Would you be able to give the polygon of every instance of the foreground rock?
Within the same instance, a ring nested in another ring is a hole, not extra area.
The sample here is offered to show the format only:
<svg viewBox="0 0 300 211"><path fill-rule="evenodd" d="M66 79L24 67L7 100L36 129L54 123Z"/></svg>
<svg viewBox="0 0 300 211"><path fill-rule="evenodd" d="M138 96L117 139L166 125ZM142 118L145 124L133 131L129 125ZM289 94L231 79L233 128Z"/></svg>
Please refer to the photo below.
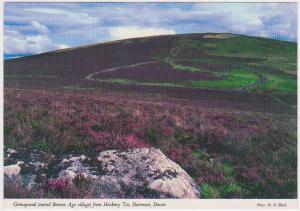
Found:
<svg viewBox="0 0 300 211"><path fill-rule="evenodd" d="M189 175L177 164L168 159L160 150L152 148L140 148L123 152L119 152L114 150L102 152L98 157L98 159L102 166L105 173L105 175L98 178L96 182L96 187L98 187L100 193L102 187L106 184L111 184L111 188L116 192L120 192L122 195L121 187L125 187L128 189L124 196L125 197L132 197L139 195L149 198L200 198L200 193L198 187Z"/></svg>
<svg viewBox="0 0 300 211"><path fill-rule="evenodd" d="M48 155L47 153L35 151L33 153L27 150L26 153L19 154L15 151L7 150L7 154L4 161L9 161L9 165L5 166L6 181L13 179L17 176L19 181L23 181L24 186L29 190L39 189L53 183L53 180L58 181L68 181L67 184L76 184L76 181L87 181L91 184L88 189L89 197L96 198L200 198L200 191L197 185L189 175L177 164L168 159L160 150L152 148L139 148L123 151L110 150L102 152L96 156L92 157L83 155L69 155L58 158L53 155Z"/></svg>

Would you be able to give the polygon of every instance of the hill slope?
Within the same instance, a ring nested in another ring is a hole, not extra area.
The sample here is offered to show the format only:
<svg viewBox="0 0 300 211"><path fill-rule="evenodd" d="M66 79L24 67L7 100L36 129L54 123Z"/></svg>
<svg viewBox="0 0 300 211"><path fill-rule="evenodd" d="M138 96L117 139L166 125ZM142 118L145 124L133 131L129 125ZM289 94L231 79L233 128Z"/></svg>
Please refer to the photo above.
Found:
<svg viewBox="0 0 300 211"><path fill-rule="evenodd" d="M97 89L122 90L128 92L155 93L168 95L172 97L186 97L206 100L211 99L235 102L242 102L246 103L257 102L262 105L270 105L274 111L281 110L290 112L296 104L296 96L297 84L296 77L297 57L296 53L297 49L296 43L247 36L228 34L194 34L159 36L123 40L69 49L61 50L5 61L5 86L14 88L79 90L86 89ZM251 107L262 107L259 105Z"/></svg>

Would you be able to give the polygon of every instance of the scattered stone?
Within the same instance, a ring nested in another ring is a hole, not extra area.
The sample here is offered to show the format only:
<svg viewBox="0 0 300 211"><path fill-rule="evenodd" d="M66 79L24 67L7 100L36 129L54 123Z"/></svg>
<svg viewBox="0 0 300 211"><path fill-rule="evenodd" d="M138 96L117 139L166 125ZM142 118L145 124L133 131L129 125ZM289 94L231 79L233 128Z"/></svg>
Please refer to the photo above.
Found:
<svg viewBox="0 0 300 211"><path fill-rule="evenodd" d="M7 149L7 153L12 154L18 153L18 151L14 149L9 149L11 148Z"/></svg>
<svg viewBox="0 0 300 211"><path fill-rule="evenodd" d="M80 160L84 161L87 157L85 155L81 155L80 158Z"/></svg>
<svg viewBox="0 0 300 211"><path fill-rule="evenodd" d="M69 163L69 160L65 158L61 161L63 164Z"/></svg>
<svg viewBox="0 0 300 211"><path fill-rule="evenodd" d="M24 164L24 162L22 161L18 161L17 164L14 165L4 166L4 174L5 174L9 177L18 176L20 173L21 169L20 165Z"/></svg>

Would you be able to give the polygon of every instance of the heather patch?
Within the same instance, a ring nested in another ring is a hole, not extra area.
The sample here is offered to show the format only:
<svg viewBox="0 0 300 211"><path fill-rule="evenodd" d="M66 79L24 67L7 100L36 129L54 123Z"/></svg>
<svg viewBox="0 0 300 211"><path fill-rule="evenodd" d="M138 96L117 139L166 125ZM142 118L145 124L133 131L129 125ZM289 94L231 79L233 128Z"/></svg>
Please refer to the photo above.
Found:
<svg viewBox="0 0 300 211"><path fill-rule="evenodd" d="M82 93L40 92L6 90L4 104L4 143L5 149L10 155L5 157L4 165L14 165L17 161L34 162L27 171L31 171L38 166L43 170L43 160L47 160L55 166L55 160L51 155L60 157L69 154L92 156L106 150L125 150L152 147L158 148L170 159L177 163L193 177L203 191L203 197L214 198L296 198L297 188L297 159L295 126L284 119L266 115L237 112L200 111L197 105L181 105L167 101L159 103L125 99L108 96L86 95ZM52 197L70 197L62 190L69 190L76 197L82 196L76 191L78 187L88 189L89 181L84 181L80 176L74 184L48 177L43 194ZM16 182L6 182L6 196L32 197L41 193L26 191L23 186ZM37 155L29 154L35 150L44 152ZM88 164L93 166L91 160ZM17 185L15 190L12 185Z"/></svg>

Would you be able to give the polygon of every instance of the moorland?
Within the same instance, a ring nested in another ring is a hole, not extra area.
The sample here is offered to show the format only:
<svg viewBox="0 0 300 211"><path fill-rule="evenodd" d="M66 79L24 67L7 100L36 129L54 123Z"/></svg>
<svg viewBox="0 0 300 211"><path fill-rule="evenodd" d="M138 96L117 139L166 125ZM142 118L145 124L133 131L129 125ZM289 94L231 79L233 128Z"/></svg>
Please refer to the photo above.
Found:
<svg viewBox="0 0 300 211"><path fill-rule="evenodd" d="M159 149L171 160L180 165L194 180L201 190L201 198L297 198L297 192L297 43L233 34L202 33L196 34L170 35L129 39L54 51L41 54L6 60L4 64L4 140L5 154L4 165L14 165L17 161L28 159L34 150L60 157L66 155L95 155L106 150L124 150L143 147L151 147ZM65 190L68 184L54 177L53 169L47 169L47 182L41 185L36 179L38 189L29 191L25 186L9 179L5 186L5 196L10 198L19 197L88 197L90 183L81 178L73 188L80 190L80 194ZM12 153L12 149L17 151L22 153ZM20 175L28 175L26 170Z"/></svg>

